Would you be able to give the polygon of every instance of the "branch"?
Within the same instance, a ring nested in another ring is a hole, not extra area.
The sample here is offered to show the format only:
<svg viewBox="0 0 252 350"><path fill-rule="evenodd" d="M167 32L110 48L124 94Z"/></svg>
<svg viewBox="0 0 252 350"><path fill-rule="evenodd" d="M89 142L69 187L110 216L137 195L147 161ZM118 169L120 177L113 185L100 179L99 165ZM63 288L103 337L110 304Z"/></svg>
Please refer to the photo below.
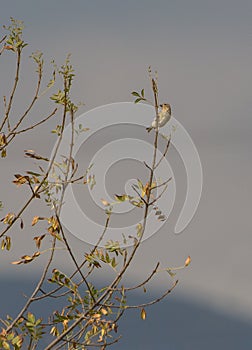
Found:
<svg viewBox="0 0 252 350"><path fill-rule="evenodd" d="M21 52L19 48L17 51L17 57L16 70L14 84L12 90L7 107L6 111L5 112L5 117L0 127L0 132L1 132L6 122L9 118L9 114L12 106L13 99L15 94L19 79L20 67L21 56Z"/></svg>
<svg viewBox="0 0 252 350"><path fill-rule="evenodd" d="M166 145L166 147L164 151L162 156L157 164L156 163L155 169L159 166L163 159L165 158L169 148L171 139L171 135Z"/></svg>
<svg viewBox="0 0 252 350"><path fill-rule="evenodd" d="M29 127L26 128L19 131L14 132L13 129L8 136L15 135L17 135L28 131L35 128L40 125L47 121L48 120L53 116L55 115L58 109L59 108L55 108L49 115L37 123L34 124ZM9 143L8 141L7 145Z"/></svg>

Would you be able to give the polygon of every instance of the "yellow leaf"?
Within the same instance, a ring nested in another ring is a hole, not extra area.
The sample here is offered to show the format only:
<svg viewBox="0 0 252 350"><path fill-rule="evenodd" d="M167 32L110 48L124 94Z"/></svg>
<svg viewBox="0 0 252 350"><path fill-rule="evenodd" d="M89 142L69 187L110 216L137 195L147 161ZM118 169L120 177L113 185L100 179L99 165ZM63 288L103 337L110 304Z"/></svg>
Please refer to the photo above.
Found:
<svg viewBox="0 0 252 350"><path fill-rule="evenodd" d="M146 312L144 308L141 310L141 317L144 321L146 318Z"/></svg>
<svg viewBox="0 0 252 350"><path fill-rule="evenodd" d="M185 267L187 267L191 262L191 258L192 257L188 256L185 262Z"/></svg>
<svg viewBox="0 0 252 350"><path fill-rule="evenodd" d="M32 221L32 226L34 226L39 220L39 216L34 216L33 220Z"/></svg>
<svg viewBox="0 0 252 350"><path fill-rule="evenodd" d="M108 312L104 307L103 309L102 307L101 312L103 315L107 315L108 313Z"/></svg>
<svg viewBox="0 0 252 350"><path fill-rule="evenodd" d="M51 330L50 329L50 334L52 334L54 336L58 336L60 334L56 326L53 326Z"/></svg>
<svg viewBox="0 0 252 350"><path fill-rule="evenodd" d="M14 218L15 218L15 214L13 213L9 213L0 221L3 221L4 224L8 224L11 225Z"/></svg>
<svg viewBox="0 0 252 350"><path fill-rule="evenodd" d="M34 253L32 257L33 258L40 256L41 253L38 251Z"/></svg>
<svg viewBox="0 0 252 350"><path fill-rule="evenodd" d="M102 204L105 206L109 206L111 204L109 202L104 199L101 199Z"/></svg>
<svg viewBox="0 0 252 350"><path fill-rule="evenodd" d="M28 262L33 260L33 257L32 257L28 255L24 255L23 257L22 255L22 259L23 259Z"/></svg>
<svg viewBox="0 0 252 350"><path fill-rule="evenodd" d="M37 247L39 249L41 245L41 242L45 236L45 234L42 234L44 235L34 237L33 240L34 240Z"/></svg>
<svg viewBox="0 0 252 350"><path fill-rule="evenodd" d="M3 349L7 350L11 349L10 348L9 344L5 341L2 342Z"/></svg>
<svg viewBox="0 0 252 350"><path fill-rule="evenodd" d="M0 136L0 146L3 146L7 144L7 139L5 135L6 134L1 133Z"/></svg>
<svg viewBox="0 0 252 350"><path fill-rule="evenodd" d="M16 265L21 264L24 262L21 260L17 261L10 262L12 263L10 264Z"/></svg>

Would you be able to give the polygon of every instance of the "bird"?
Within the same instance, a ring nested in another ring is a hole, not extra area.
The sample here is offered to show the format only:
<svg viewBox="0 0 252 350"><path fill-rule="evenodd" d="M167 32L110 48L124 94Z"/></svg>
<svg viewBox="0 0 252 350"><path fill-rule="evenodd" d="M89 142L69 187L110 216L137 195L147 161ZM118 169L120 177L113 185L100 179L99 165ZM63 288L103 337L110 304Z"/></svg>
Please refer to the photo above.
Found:
<svg viewBox="0 0 252 350"><path fill-rule="evenodd" d="M165 103L160 105L161 109L158 114L158 126L159 128L162 127L170 120L171 116L171 108L170 104ZM157 118L155 117L151 125L151 126L146 128L147 132L150 132L152 129L157 127Z"/></svg>

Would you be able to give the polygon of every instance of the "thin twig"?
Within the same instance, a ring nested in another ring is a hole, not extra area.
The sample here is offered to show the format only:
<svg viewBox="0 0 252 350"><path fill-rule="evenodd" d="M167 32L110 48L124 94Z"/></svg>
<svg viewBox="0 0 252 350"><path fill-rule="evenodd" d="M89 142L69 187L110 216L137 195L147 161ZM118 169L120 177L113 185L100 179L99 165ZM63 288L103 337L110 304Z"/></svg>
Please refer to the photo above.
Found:
<svg viewBox="0 0 252 350"><path fill-rule="evenodd" d="M29 306L34 300L33 300L36 295L39 291L46 277L49 268L53 259L54 254L54 250L56 243L56 238L54 237L52 245L52 250L48 261L45 267L41 277L39 281L31 295L22 309L7 329L7 332L11 331L12 329L15 325L18 320L22 317L23 313L27 310ZM42 185L44 181L45 181L49 174L53 165L55 159L58 152L59 147L63 137L63 133L65 125L67 112L66 103L64 106L64 110L62 120L62 132L59 137L57 142L56 147L45 176L43 180L38 187L38 190ZM12 220L15 221L20 217L23 211L27 208L30 203L34 198L36 196L36 192L34 192L34 193L27 202L25 206L21 209L19 215ZM13 225L9 225L5 231L11 227ZM5 233L3 231L2 235Z"/></svg>
<svg viewBox="0 0 252 350"><path fill-rule="evenodd" d="M23 307L19 313L9 326L7 327L6 331L7 333L11 331L18 321L23 315L33 301L34 296L37 294L47 274L48 270L53 258L56 238L55 237L52 243L52 248L50 256L48 261L46 265L39 281L37 285L29 298L26 303Z"/></svg>
<svg viewBox="0 0 252 350"><path fill-rule="evenodd" d="M174 288L175 288L179 281L177 279L173 284L171 288L167 289L161 296L149 302L141 304L135 305L128 305L124 308L129 309L137 309L153 305L157 303L163 299L170 293L171 293ZM121 308L121 306L113 305L111 305L110 308L113 309Z"/></svg>
<svg viewBox="0 0 252 350"><path fill-rule="evenodd" d="M47 293L45 292L41 289L39 290L44 294L41 296L37 296L39 297L34 298L34 301L40 300L45 298L49 296L49 297L56 298L63 296L64 296L70 292L68 291L66 292L56 296L52 295L63 288L63 286L60 286L51 291ZM92 250L90 254L93 254L94 252L97 248L104 237L105 234L108 228L110 219L110 216L108 216L102 233L98 241ZM79 268L81 268L86 264L87 260L85 259L79 266ZM78 272L78 270L75 270L70 277L71 280ZM87 278L87 276L84 277ZM81 283L78 284L81 285Z"/></svg>
<svg viewBox="0 0 252 350"><path fill-rule="evenodd" d="M49 350L51 349L60 342L79 325L90 312L100 305L100 303L109 298L111 294L111 289L117 286L126 271L131 263L141 242L145 229L148 215L150 199L151 195L151 191L147 192L146 197L147 197L145 206L143 223L143 227L141 235L139 239L135 245L128 259L115 279L101 296L96 301L88 311L83 315L82 315L69 326L69 328L63 332L46 347L45 350ZM155 136L154 145L154 149L152 165L150 175L149 183L152 184L156 162L158 142L158 127L157 125ZM152 85L154 96L155 104L156 118L158 118L158 93L156 84L153 78L152 81Z"/></svg>
<svg viewBox="0 0 252 350"><path fill-rule="evenodd" d="M166 147L160 159L157 163L155 167L156 170L157 168L165 157L166 157L167 153L169 149L171 139L171 135L166 145Z"/></svg>
<svg viewBox="0 0 252 350"><path fill-rule="evenodd" d="M32 125L26 128L19 131L14 132L13 130L11 131L9 135L10 135L10 136L14 134L15 135L17 135L28 131L35 128L40 125L44 123L48 120L53 116L55 115L58 109L59 108L55 108L48 116L41 120L39 122Z"/></svg>
<svg viewBox="0 0 252 350"><path fill-rule="evenodd" d="M21 55L21 51L19 48L17 51L17 55L16 70L14 83L11 94L10 95L9 101L7 105L7 109L5 111L5 117L0 127L0 132L1 132L6 122L9 118L9 114L11 110L13 100L17 87L19 79L20 67Z"/></svg>
<svg viewBox="0 0 252 350"><path fill-rule="evenodd" d="M24 113L19 119L15 126L13 127L12 132L14 132L19 126L20 125L31 110L35 103L38 98L38 96L40 89L42 77L42 67L39 67L38 70L38 78L37 85L36 87L34 96L30 104Z"/></svg>

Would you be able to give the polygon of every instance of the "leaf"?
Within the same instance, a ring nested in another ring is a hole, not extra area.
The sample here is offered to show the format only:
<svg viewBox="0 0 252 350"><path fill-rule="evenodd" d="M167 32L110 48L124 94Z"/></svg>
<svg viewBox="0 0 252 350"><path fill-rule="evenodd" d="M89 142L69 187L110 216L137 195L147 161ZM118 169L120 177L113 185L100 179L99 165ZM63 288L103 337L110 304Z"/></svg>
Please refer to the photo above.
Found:
<svg viewBox="0 0 252 350"><path fill-rule="evenodd" d="M107 315L108 313L108 311L104 308L103 308L100 310L103 315Z"/></svg>
<svg viewBox="0 0 252 350"><path fill-rule="evenodd" d="M145 189L144 188L143 184L140 179L137 179L138 184L138 188L139 188L141 192Z"/></svg>
<svg viewBox="0 0 252 350"><path fill-rule="evenodd" d="M13 213L9 213L2 219L0 220L5 224L11 225L13 221L14 217L15 219L15 214Z"/></svg>
<svg viewBox="0 0 252 350"><path fill-rule="evenodd" d="M49 159L38 154L37 154L32 150L25 150L25 155L28 157L33 158L39 160L49 161Z"/></svg>
<svg viewBox="0 0 252 350"><path fill-rule="evenodd" d="M35 177L42 176L40 175L42 174L31 171L27 171L25 172L30 175L37 176Z"/></svg>
<svg viewBox="0 0 252 350"><path fill-rule="evenodd" d="M35 323L35 316L30 312L29 311L27 317L29 322L33 324Z"/></svg>
<svg viewBox="0 0 252 350"><path fill-rule="evenodd" d="M130 93L133 94L131 95L138 97L140 97L139 93L135 91L134 91Z"/></svg>
<svg viewBox="0 0 252 350"><path fill-rule="evenodd" d="M22 255L22 259L26 260L25 261L25 262L29 262L33 260L33 257L28 255L24 255L23 257Z"/></svg>
<svg viewBox="0 0 252 350"><path fill-rule="evenodd" d="M140 238L142 235L143 231L143 227L141 223L138 223L136 227L137 229L137 236Z"/></svg>
<svg viewBox="0 0 252 350"><path fill-rule="evenodd" d="M142 89L141 92L141 96L144 97L144 89Z"/></svg>
<svg viewBox="0 0 252 350"><path fill-rule="evenodd" d="M127 200L133 199L133 197L126 194L120 195L115 194L115 196L114 194L116 200L120 202L123 202Z"/></svg>
<svg viewBox="0 0 252 350"><path fill-rule="evenodd" d="M168 272L168 274L172 277L176 276L176 273L172 272L172 270L168 268L166 271Z"/></svg>
<svg viewBox="0 0 252 350"><path fill-rule="evenodd" d="M32 221L32 226L36 225L40 218L39 216L34 216L33 220Z"/></svg>
<svg viewBox="0 0 252 350"><path fill-rule="evenodd" d="M17 261L10 262L12 263L10 264L17 265L21 264L24 262L21 260Z"/></svg>
<svg viewBox="0 0 252 350"><path fill-rule="evenodd" d="M114 268L115 268L117 264L116 261L115 257L114 256L111 262L111 266Z"/></svg>
<svg viewBox="0 0 252 350"><path fill-rule="evenodd" d="M90 186L91 191L96 184L95 175L92 175L91 177Z"/></svg>
<svg viewBox="0 0 252 350"><path fill-rule="evenodd" d="M7 236L3 238L1 244L1 248L2 250L6 249L8 252L11 248L11 238L8 236Z"/></svg>
<svg viewBox="0 0 252 350"><path fill-rule="evenodd" d="M48 88L52 87L55 83L55 80L53 79L51 79L47 85L47 89Z"/></svg>
<svg viewBox="0 0 252 350"><path fill-rule="evenodd" d="M50 335L51 334L54 336L59 336L60 332L58 330L56 326L53 326L50 331Z"/></svg>
<svg viewBox="0 0 252 350"><path fill-rule="evenodd" d="M24 184L30 180L29 176L23 176L19 174L17 174L13 175L16 177L16 180L11 181L18 186L18 187Z"/></svg>
<svg viewBox="0 0 252 350"><path fill-rule="evenodd" d="M7 139L5 134L4 133L0 133L0 146L3 146L7 144Z"/></svg>
<svg viewBox="0 0 252 350"><path fill-rule="evenodd" d="M127 240L124 234L125 233L122 233L123 239L123 243L126 245L127 244Z"/></svg>
<svg viewBox="0 0 252 350"><path fill-rule="evenodd" d="M135 206L141 208L143 207L144 203L144 202L140 200L140 201L131 200L130 203Z"/></svg>
<svg viewBox="0 0 252 350"><path fill-rule="evenodd" d="M159 221L165 221L166 219L165 215L159 215L158 218Z"/></svg>
<svg viewBox="0 0 252 350"><path fill-rule="evenodd" d="M145 195L148 196L149 194L150 188L149 183L148 181L142 190L141 193L141 197L144 197Z"/></svg>
<svg viewBox="0 0 252 350"><path fill-rule="evenodd" d="M22 336L21 335L17 335L19 336L14 337L12 341L12 343L15 347L16 344L18 350L21 346L23 342Z"/></svg>
<svg viewBox="0 0 252 350"><path fill-rule="evenodd" d="M22 219L20 217L21 222L20 220L20 228L23 229L24 227L24 223Z"/></svg>
<svg viewBox="0 0 252 350"><path fill-rule="evenodd" d="M154 183L153 181L150 187L152 189L154 189L157 185L157 184L154 180Z"/></svg>
<svg viewBox="0 0 252 350"><path fill-rule="evenodd" d="M111 204L109 202L104 199L101 199L102 204L105 206L109 206Z"/></svg>
<svg viewBox="0 0 252 350"><path fill-rule="evenodd" d="M5 341L3 341L2 344L4 350L10 350L11 349L9 344Z"/></svg>
<svg viewBox="0 0 252 350"><path fill-rule="evenodd" d="M185 265L186 268L191 262L191 258L189 255L186 260L184 265Z"/></svg>
<svg viewBox="0 0 252 350"><path fill-rule="evenodd" d="M142 308L141 312L141 316L142 320L145 320L146 318L146 312L144 308Z"/></svg>
<svg viewBox="0 0 252 350"><path fill-rule="evenodd" d="M35 237L32 239L34 240L37 247L39 249L41 245L41 243L45 236L45 234L43 234L43 235Z"/></svg>
<svg viewBox="0 0 252 350"><path fill-rule="evenodd" d="M6 148L4 148L1 153L1 157L4 158L6 157L7 153Z"/></svg>
<svg viewBox="0 0 252 350"><path fill-rule="evenodd" d="M9 251L11 247L11 238L8 236L6 236L6 249Z"/></svg>

